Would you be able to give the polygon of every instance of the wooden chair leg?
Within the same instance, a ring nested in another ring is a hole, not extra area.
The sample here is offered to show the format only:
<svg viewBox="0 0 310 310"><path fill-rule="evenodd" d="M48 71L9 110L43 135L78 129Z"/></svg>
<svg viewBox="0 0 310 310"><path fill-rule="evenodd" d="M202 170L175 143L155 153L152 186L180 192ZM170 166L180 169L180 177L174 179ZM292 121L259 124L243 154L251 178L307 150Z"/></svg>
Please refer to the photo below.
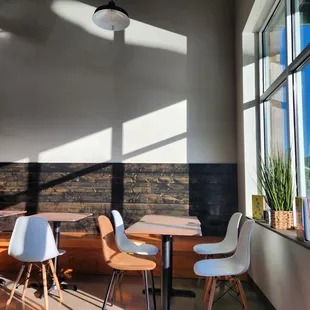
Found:
<svg viewBox="0 0 310 310"><path fill-rule="evenodd" d="M206 309L211 310L212 310L212 307L215 294L216 287L216 283L217 281L215 276L212 281L212 283L210 295L209 299L208 308Z"/></svg>
<svg viewBox="0 0 310 310"><path fill-rule="evenodd" d="M29 280L31 273L32 268L32 264L31 262L28 266L26 274L26 279L23 290L21 299L24 300L26 292L26 290L28 286Z"/></svg>
<svg viewBox="0 0 310 310"><path fill-rule="evenodd" d="M213 278L212 277L208 277L206 278L205 289L203 299L203 309L209 297L209 295L210 291Z"/></svg>
<svg viewBox="0 0 310 310"><path fill-rule="evenodd" d="M240 292L237 281L236 280L237 277L233 277L231 282L234 286L235 283L235 285L234 289L237 295L239 296L240 294Z"/></svg>
<svg viewBox="0 0 310 310"><path fill-rule="evenodd" d="M248 306L246 297L243 287L239 278L237 277L236 276L236 281L238 289L240 293L241 300L244 308L244 310L248 310Z"/></svg>
<svg viewBox="0 0 310 310"><path fill-rule="evenodd" d="M200 282L202 278L200 275L198 278L197 284L197 288L200 284ZM205 255L205 259L208 259L208 255Z"/></svg>
<svg viewBox="0 0 310 310"><path fill-rule="evenodd" d="M9 308L8 307L10 304L14 295L16 288L16 287L20 280L22 275L25 268L25 264L22 265L16 280L13 286L11 291L10 296L6 303L5 310Z"/></svg>
<svg viewBox="0 0 310 310"><path fill-rule="evenodd" d="M62 293L59 281L54 267L53 261L50 259L48 262L50 267L53 278L57 288L60 300L62 301L63 296Z"/></svg>
<svg viewBox="0 0 310 310"><path fill-rule="evenodd" d="M44 292L44 298L45 310L49 310L48 301L48 293L47 282L46 271L46 267L44 263L41 263L42 269L43 288Z"/></svg>

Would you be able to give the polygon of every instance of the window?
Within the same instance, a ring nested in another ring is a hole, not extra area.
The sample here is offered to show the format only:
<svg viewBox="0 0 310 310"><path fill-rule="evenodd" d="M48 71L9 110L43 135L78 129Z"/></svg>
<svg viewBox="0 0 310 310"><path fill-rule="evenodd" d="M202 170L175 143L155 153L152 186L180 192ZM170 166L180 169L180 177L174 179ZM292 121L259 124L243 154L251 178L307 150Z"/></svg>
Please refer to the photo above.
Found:
<svg viewBox="0 0 310 310"><path fill-rule="evenodd" d="M285 14L285 9L284 2L281 2L279 6L270 20L267 25L263 33L263 56L265 60L265 72L264 76L265 82L265 88L269 87L277 78L283 71L286 66L286 37Z"/></svg>
<svg viewBox="0 0 310 310"><path fill-rule="evenodd" d="M260 46L262 62L261 76L263 80L260 101L263 108L263 125L261 129L264 140L264 151L266 156L278 151L283 152L290 150L292 155L295 160L293 168L296 172L295 188L298 196L310 196L310 79L310 0L283 0L277 2L260 32Z"/></svg>
<svg viewBox="0 0 310 310"><path fill-rule="evenodd" d="M267 142L266 148L268 151L268 153L276 153L288 150L289 146L288 131L288 111L287 107L286 90L288 86L284 85L272 95L268 102L265 103L266 117L266 136L269 138Z"/></svg>
<svg viewBox="0 0 310 310"><path fill-rule="evenodd" d="M295 10L294 14L295 32L295 55L297 56L310 42L310 0L294 0L294 6Z"/></svg>
<svg viewBox="0 0 310 310"><path fill-rule="evenodd" d="M310 198L310 93L309 89L310 81L310 64L306 64L296 73L297 87L297 97L296 99L298 107L297 111L300 125L298 135L298 140L300 156L299 155L300 161L299 167L300 169L301 187L303 192Z"/></svg>

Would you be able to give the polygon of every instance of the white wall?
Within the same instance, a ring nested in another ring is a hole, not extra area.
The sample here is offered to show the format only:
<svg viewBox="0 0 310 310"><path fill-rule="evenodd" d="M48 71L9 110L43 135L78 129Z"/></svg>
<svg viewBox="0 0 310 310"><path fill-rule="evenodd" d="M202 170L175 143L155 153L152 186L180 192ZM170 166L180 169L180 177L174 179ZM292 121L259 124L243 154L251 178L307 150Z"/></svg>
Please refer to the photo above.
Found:
<svg viewBox="0 0 310 310"><path fill-rule="evenodd" d="M130 162L151 163L155 162L204 163L236 163L236 125L235 110L234 57L233 0L205 1L200 0L190 1L182 0L145 2L141 0L119 0L117 4L127 9L132 19L131 26L123 33L114 33L99 29L91 22L92 12L103 2L98 0L44 0L29 1L19 0L10 0L1 5L0 18L0 28L5 31L0 36L0 140L1 146L0 161L79 162Z"/></svg>
<svg viewBox="0 0 310 310"><path fill-rule="evenodd" d="M274 306L277 310L305 310L310 308L310 293L309 295L310 286L309 281L310 267L309 263L310 259L310 250L303 247L259 225L255 225L252 238L251 253L251 265L249 273L255 282Z"/></svg>
<svg viewBox="0 0 310 310"><path fill-rule="evenodd" d="M259 148L259 101L258 76L259 62L257 43L257 37L256 33L273 6L274 0L236 0L236 72L237 90L238 156L238 170L239 208L241 212L251 216L251 195L257 193L256 165ZM310 259L310 251L259 225L255 225L251 242L251 264L249 272L255 282L277 310L309 309L310 301L309 291L310 287L309 280L310 268L308 263Z"/></svg>

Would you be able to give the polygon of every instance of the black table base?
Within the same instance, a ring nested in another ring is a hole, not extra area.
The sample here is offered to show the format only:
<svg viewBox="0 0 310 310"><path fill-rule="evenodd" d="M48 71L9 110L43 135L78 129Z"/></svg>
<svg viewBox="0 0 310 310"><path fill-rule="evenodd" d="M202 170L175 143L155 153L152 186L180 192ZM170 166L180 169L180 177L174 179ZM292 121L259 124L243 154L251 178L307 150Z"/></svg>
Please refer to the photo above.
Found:
<svg viewBox="0 0 310 310"><path fill-rule="evenodd" d="M61 290L70 290L77 291L77 286L73 284L63 283L64 281L65 283L65 275L64 277L61 273L59 276L58 274L58 282L59 280ZM49 291L58 289L57 288L56 285L53 279L51 287L50 286Z"/></svg>
<svg viewBox="0 0 310 310"><path fill-rule="evenodd" d="M73 284L61 283L65 281L65 277L61 274L58 274L58 256L56 256L53 261L56 274L58 275L58 279L60 284L60 289L63 290L70 290L77 291L77 286ZM57 249L59 249L60 233L60 222L56 221L53 226L53 231L55 239L55 241ZM43 298L43 284L41 283L32 283L28 286L39 291L40 291L40 298ZM48 274L49 278L48 283L50 283L48 286L48 292L50 292L57 289L54 279L53 279L51 274Z"/></svg>
<svg viewBox="0 0 310 310"><path fill-rule="evenodd" d="M77 286L73 284L62 283L65 279L62 275L58 275L58 257L55 257L54 259L54 263L55 271L58 276L58 279L60 284L60 288L63 290L70 290L77 291ZM57 249L59 249L60 237L60 228L61 222L55 221L53 226L53 230L55 239L55 244L56 242ZM52 290L56 289L56 286L53 280L53 284L49 291Z"/></svg>
<svg viewBox="0 0 310 310"><path fill-rule="evenodd" d="M196 296L196 295L193 291L189 290L185 290L172 288L172 292L171 290L170 295L172 297L178 297L195 298ZM161 296L161 290L160 288L156 288L155 291L155 295L157 296ZM152 294L152 290L153 289L149 288L149 294ZM145 294L145 290L143 290L142 293Z"/></svg>
<svg viewBox="0 0 310 310"><path fill-rule="evenodd" d="M44 295L43 288L43 284L39 283L41 284L35 283L31 283L30 285L29 283L29 288L32 288L40 292L40 298L42 299ZM73 284L61 283L60 286L61 290L70 290L77 291L77 286ZM52 291L57 290L57 289L56 285L53 284L48 287L48 293L50 293Z"/></svg>
<svg viewBox="0 0 310 310"><path fill-rule="evenodd" d="M172 288L172 273L173 261L172 257L173 249L173 237L170 235L162 235L162 262L161 285L161 292L156 291L161 295L161 306L162 310L170 310L170 299L172 296L179 297L194 297L196 296L194 292L187 290L180 290Z"/></svg>

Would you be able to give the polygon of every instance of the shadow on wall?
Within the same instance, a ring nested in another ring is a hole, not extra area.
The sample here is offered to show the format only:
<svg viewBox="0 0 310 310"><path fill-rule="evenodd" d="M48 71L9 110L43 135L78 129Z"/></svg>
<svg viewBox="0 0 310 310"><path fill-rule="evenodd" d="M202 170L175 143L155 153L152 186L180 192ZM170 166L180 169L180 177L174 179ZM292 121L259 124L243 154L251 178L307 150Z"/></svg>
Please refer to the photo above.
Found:
<svg viewBox="0 0 310 310"><path fill-rule="evenodd" d="M124 33L107 32L99 29L93 34L93 27L88 32L89 23L83 28L85 18L91 19L91 15L85 17L79 7L81 3L73 1L54 1L52 8L48 0L34 8L25 1L9 1L11 8L15 2L20 16L10 23L3 19L3 14L12 15L13 9L2 8L0 16L0 28L15 33L1 39L1 68L2 78L1 97L5 98L1 120L1 137L2 151L1 158L6 158L10 161L26 158L36 158L42 152L106 129L112 128L112 154L107 154L101 161L113 160L115 162L122 162L122 126L124 122L163 108L186 99L186 55L167 50L136 45L125 44ZM82 9L93 12L94 8L83 5ZM69 14L77 14L74 21L70 20ZM29 26L20 32L16 30L25 25ZM48 21L48 25L41 25L44 21ZM186 50L186 37L183 43ZM101 32L107 37L100 37ZM34 27L39 21L39 27Z"/></svg>
<svg viewBox="0 0 310 310"><path fill-rule="evenodd" d="M194 164L189 166L189 215L197 216L201 224L202 232L204 236L212 235L213 236L224 236L226 232L228 223L233 213L238 212L238 197L237 174L237 164L217 164L197 165Z"/></svg>
<svg viewBox="0 0 310 310"><path fill-rule="evenodd" d="M122 162L128 159L124 153L124 123L183 101L187 99L187 131L180 134L180 139L186 139L186 147L182 158L183 162L235 162L234 71L234 51L232 23L233 2L197 1L196 6L186 1L163 1L145 4L142 0L117 2L129 11L133 22L126 32L111 33L96 28L89 21L95 8L100 5L99 1L24 1L12 0L1 3L0 28L6 31L0 34L0 67L1 81L0 98L3 103L0 118L1 161L14 161L26 158L31 162L60 160L56 157L40 157L44 152L102 131L107 131L112 145L101 145L102 152L96 158L96 162ZM29 172L28 191L32 201L37 201L36 206L28 206L29 214L38 209L38 198L33 197L40 191ZM112 189L112 196L119 201L123 191L115 185ZM120 180L125 174L116 165L114 173ZM134 155L142 155L147 149L142 147L134 150ZM157 149L162 140L147 146L148 150ZM73 150L69 157L79 161L80 157ZM177 126L178 119L172 119L171 127ZM129 138L129 144L139 137L134 135ZM159 117L158 127L163 126ZM151 162L153 158L148 157L146 162ZM139 128L146 131L150 128Z"/></svg>
<svg viewBox="0 0 310 310"><path fill-rule="evenodd" d="M28 158L32 161L42 152L107 129L111 129L112 148L101 156L100 161L122 162L123 123L187 99L187 148L185 162L235 162L234 74L233 51L234 47L231 27L226 27L234 20L231 11L233 4L223 0L223 7L218 3L197 1L197 5L184 1L163 1L146 5L142 0L132 1L120 1L119 5L124 6L131 13L132 23L125 33L114 33L101 30L90 22L92 14L99 1L88 1L83 2L65 0L51 1L30 1L13 0L2 3L0 15L0 28L13 34L2 35L0 49L1 61L0 68L2 84L0 94L3 104L0 119L2 152L0 161L12 161ZM171 125L175 127L176 118Z"/></svg>

